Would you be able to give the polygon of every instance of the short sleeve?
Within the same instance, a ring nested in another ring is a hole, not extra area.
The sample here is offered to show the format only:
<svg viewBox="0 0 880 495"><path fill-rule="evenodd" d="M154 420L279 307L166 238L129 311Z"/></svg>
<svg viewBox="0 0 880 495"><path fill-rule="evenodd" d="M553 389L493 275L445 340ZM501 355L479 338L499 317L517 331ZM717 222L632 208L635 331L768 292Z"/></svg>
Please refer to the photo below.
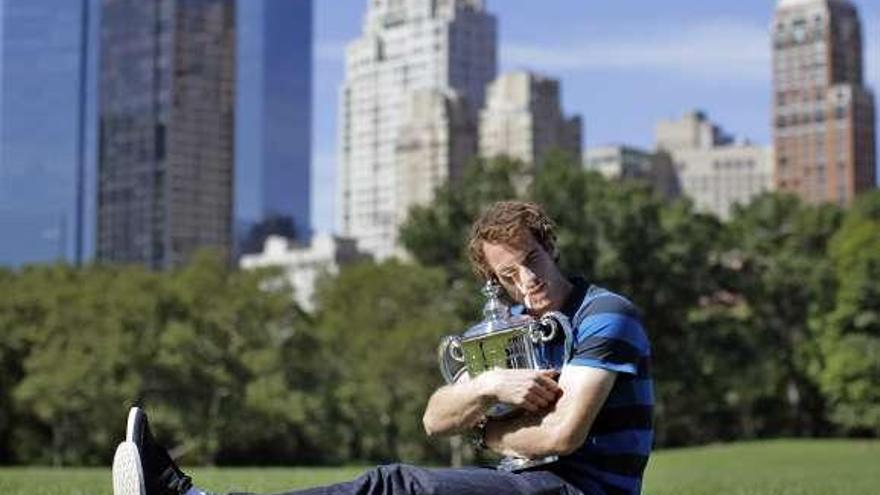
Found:
<svg viewBox="0 0 880 495"><path fill-rule="evenodd" d="M595 367L632 375L638 375L640 365L650 353L647 337L644 331L638 311L626 299L608 292L584 307L577 317L578 321L574 350L570 364L575 365Z"/></svg>

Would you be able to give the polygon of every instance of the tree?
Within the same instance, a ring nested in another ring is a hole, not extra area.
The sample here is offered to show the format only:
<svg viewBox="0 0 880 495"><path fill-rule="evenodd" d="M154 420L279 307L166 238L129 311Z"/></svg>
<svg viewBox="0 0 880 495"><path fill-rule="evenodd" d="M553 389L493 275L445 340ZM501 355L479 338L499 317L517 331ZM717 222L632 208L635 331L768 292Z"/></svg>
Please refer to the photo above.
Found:
<svg viewBox="0 0 880 495"><path fill-rule="evenodd" d="M823 392L828 398L832 419L850 432L880 435L880 390L877 386L880 381L880 192L875 191L861 196L847 213L842 226L831 241L830 252L838 288L833 310L825 322L820 342L825 362L815 368Z"/></svg>
<svg viewBox="0 0 880 495"><path fill-rule="evenodd" d="M30 426L18 429L18 458L25 460L62 464L107 462L120 433L119 413L138 387L141 375L130 366L141 348L141 342L132 330L156 325L153 308L157 276L135 268L115 270L102 267L91 267L81 270L58 265L25 269L12 304L26 349L22 361L24 375L13 391L17 409L28 417Z"/></svg>
<svg viewBox="0 0 880 495"><path fill-rule="evenodd" d="M400 242L414 259L425 266L442 267L449 273L451 281L471 279L471 271L464 253L470 227L485 206L495 201L516 198L515 180L522 172L524 165L520 162L504 157L489 160L476 158L465 171L462 180L457 183L447 183L437 189L434 200L428 206L415 206L411 208L406 219L400 229Z"/></svg>
<svg viewBox="0 0 880 495"><path fill-rule="evenodd" d="M729 226L730 255L738 266L736 293L744 297L750 317L748 321L755 365L761 368L761 379L754 386L765 388L752 405L754 415L759 423L758 434L816 435L827 431L824 400L816 382L809 370L820 358L817 342L818 322L829 312L833 303L834 287L833 271L825 256L828 242L840 223L840 210L830 205L805 206L794 196L779 194L767 194L753 200L751 204L736 210Z"/></svg>
<svg viewBox="0 0 880 495"><path fill-rule="evenodd" d="M315 460L315 441L310 423L320 415L314 393L322 384L309 381L315 372L301 376L301 366L310 363L317 369L317 363L310 359L315 335L304 313L295 306L289 286L275 283L279 274L269 271L246 272L229 268L220 256L204 250L188 265L168 275L157 308L163 324L156 334L145 336L155 343L141 369L145 379L140 394L149 404L157 429L184 446L194 459L210 462L238 462L274 443L283 435L285 448L263 452L271 457L293 460Z"/></svg>
<svg viewBox="0 0 880 495"><path fill-rule="evenodd" d="M462 326L448 297L446 278L441 270L389 261L381 264L365 263L344 268L337 278L325 282L317 291L319 306L317 321L322 330L321 342L330 353L324 367L334 378L332 391L337 408L331 412L334 422L344 435L345 458L355 460L386 461L404 458L408 459L437 460L441 448L428 442L423 433L421 418L427 398L442 381L437 365L436 348L442 335L461 332Z"/></svg>
<svg viewBox="0 0 880 495"><path fill-rule="evenodd" d="M15 453L13 443L13 432L19 419L16 414L12 392L23 376L22 362L24 351L24 344L16 310L15 295L19 293L19 276L7 270L0 269L0 464L12 463L15 459Z"/></svg>
<svg viewBox="0 0 880 495"><path fill-rule="evenodd" d="M294 304L288 287L275 283L277 272L247 272L231 269L216 253L202 252L187 266L174 272L152 273L138 267L94 266L81 269L63 266L25 268L9 298L0 303L0 325L12 329L0 349L15 358L7 367L22 370L11 395L16 416L15 456L18 460L62 464L106 464L123 432L120 415L133 403L147 405L157 435L177 450L189 451L188 458L204 462L253 460L282 460L314 462L327 459L321 455L327 424L321 421L324 397L315 327ZM267 449L283 437L283 449Z"/></svg>

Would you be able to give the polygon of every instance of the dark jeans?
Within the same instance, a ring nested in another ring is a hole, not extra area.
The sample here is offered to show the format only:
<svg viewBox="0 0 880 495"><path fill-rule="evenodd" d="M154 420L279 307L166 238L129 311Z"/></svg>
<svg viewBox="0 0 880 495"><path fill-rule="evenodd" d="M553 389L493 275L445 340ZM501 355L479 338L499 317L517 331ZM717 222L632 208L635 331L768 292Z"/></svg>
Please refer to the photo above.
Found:
<svg viewBox="0 0 880 495"><path fill-rule="evenodd" d="M431 469L402 464L393 464L375 467L352 481L328 486L290 492L286 495L479 495L502 494L537 495L584 495L581 491L551 472L538 470L513 473L487 468L476 467Z"/></svg>

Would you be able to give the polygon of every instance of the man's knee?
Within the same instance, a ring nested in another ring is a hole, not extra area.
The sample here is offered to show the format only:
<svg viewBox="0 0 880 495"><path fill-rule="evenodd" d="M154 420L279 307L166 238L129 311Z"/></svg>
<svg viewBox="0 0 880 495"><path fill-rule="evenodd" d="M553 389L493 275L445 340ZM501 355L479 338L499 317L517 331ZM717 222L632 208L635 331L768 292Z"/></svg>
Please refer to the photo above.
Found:
<svg viewBox="0 0 880 495"><path fill-rule="evenodd" d="M402 480L409 476L411 471L411 467L400 463L391 463L393 464L380 465L373 469L378 477L384 480Z"/></svg>
<svg viewBox="0 0 880 495"><path fill-rule="evenodd" d="M370 478L373 489L371 493L429 494L434 492L428 476L428 470L407 464L396 463L378 466L365 473L366 477Z"/></svg>

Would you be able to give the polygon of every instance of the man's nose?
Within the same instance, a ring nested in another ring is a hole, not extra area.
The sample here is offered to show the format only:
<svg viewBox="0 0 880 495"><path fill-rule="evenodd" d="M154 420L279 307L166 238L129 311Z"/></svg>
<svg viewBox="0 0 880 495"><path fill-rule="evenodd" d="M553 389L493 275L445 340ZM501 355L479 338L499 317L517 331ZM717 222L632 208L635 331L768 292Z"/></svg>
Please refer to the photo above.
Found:
<svg viewBox="0 0 880 495"><path fill-rule="evenodd" d="M535 273L528 267L524 265L521 265L518 270L518 274L520 282L524 287L528 287L532 283L536 277Z"/></svg>

